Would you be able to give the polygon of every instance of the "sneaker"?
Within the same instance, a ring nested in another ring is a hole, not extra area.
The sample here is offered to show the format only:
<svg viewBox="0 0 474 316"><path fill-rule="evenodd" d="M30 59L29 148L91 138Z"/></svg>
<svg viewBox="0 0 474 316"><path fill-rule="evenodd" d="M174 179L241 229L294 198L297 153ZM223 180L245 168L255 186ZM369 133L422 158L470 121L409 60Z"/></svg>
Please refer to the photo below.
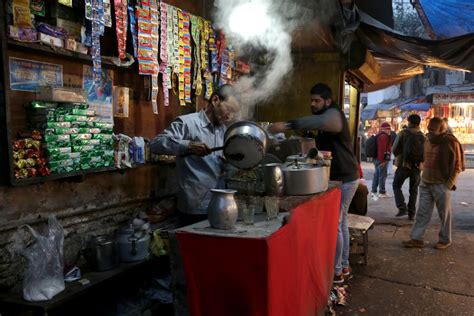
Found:
<svg viewBox="0 0 474 316"><path fill-rule="evenodd" d="M341 274L337 275L334 276L333 283L336 284L340 284L344 283L344 276L341 272Z"/></svg>
<svg viewBox="0 0 474 316"><path fill-rule="evenodd" d="M411 221L413 221L415 218L415 214L413 213L409 213L408 215L408 219Z"/></svg>
<svg viewBox="0 0 474 316"><path fill-rule="evenodd" d="M423 248L424 246L424 242L419 240L409 239L411 240L406 241L402 241L403 246L407 248Z"/></svg>
<svg viewBox="0 0 474 316"><path fill-rule="evenodd" d="M402 208L401 207L396 215L396 217L399 217L407 215L407 210Z"/></svg>
<svg viewBox="0 0 474 316"><path fill-rule="evenodd" d="M378 197L381 198L390 198L391 196L389 194L385 193L379 193Z"/></svg>
<svg viewBox="0 0 474 316"><path fill-rule="evenodd" d="M342 270L342 273L344 277L348 279L348 280L352 278L353 274L352 276L352 270L350 266L346 267L345 266Z"/></svg>
<svg viewBox="0 0 474 316"><path fill-rule="evenodd" d="M377 201L379 197L378 196L376 193L371 193L371 198L372 196L373 201Z"/></svg>
<svg viewBox="0 0 474 316"><path fill-rule="evenodd" d="M352 268L351 270L350 266L346 267L345 266L342 270L342 274L345 276L350 275L352 271Z"/></svg>
<svg viewBox="0 0 474 316"><path fill-rule="evenodd" d="M446 243L442 242L438 242L434 247L435 249L442 250L448 248L451 244L451 242Z"/></svg>

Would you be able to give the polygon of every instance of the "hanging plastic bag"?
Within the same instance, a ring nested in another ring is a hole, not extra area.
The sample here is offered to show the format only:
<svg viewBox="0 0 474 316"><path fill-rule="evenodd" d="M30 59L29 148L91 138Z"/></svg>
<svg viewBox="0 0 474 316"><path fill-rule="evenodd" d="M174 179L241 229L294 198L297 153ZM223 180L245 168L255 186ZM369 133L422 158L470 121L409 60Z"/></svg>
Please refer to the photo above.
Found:
<svg viewBox="0 0 474 316"><path fill-rule="evenodd" d="M64 261L63 255L64 233L63 228L53 214L48 219L48 230L45 237L28 225L21 226L20 229L24 227L28 228L35 240L33 244L27 247L23 243L16 248L18 252L27 259L28 263L24 276L23 285L23 296L26 301L41 301L51 299L65 288L63 275Z"/></svg>

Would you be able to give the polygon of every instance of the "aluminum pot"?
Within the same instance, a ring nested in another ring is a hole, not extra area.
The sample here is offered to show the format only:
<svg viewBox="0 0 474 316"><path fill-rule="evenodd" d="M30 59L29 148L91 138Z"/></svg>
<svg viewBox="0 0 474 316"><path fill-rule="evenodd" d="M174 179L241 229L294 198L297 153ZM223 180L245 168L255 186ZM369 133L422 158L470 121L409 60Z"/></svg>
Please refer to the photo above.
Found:
<svg viewBox="0 0 474 316"><path fill-rule="evenodd" d="M128 227L124 227L117 230L116 238L118 245L120 260L123 262L130 262L143 260L149 256L149 247L151 238L150 235L146 229L138 229L130 226Z"/></svg>
<svg viewBox="0 0 474 316"><path fill-rule="evenodd" d="M286 195L306 195L313 194L325 191L328 189L329 177L328 167L324 166L316 166L309 164L299 163L297 164L291 164L282 168L284 183L284 190Z"/></svg>
<svg viewBox="0 0 474 316"><path fill-rule="evenodd" d="M211 227L219 229L224 229L228 230L233 228L237 220L238 214L238 210L234 195L238 191L227 189L211 189L212 196L210 202L208 206L208 219L210 223Z"/></svg>
<svg viewBox="0 0 474 316"><path fill-rule="evenodd" d="M227 129L224 136L224 155L229 162L237 168L245 170L252 169L259 165L268 149L269 145L269 138L265 130L256 123L249 121L240 121L230 125Z"/></svg>
<svg viewBox="0 0 474 316"><path fill-rule="evenodd" d="M108 235L99 235L91 238L86 247L83 251L84 256L89 264L93 270L98 271L104 271L112 269L118 266L119 262L118 251L117 244L113 237Z"/></svg>

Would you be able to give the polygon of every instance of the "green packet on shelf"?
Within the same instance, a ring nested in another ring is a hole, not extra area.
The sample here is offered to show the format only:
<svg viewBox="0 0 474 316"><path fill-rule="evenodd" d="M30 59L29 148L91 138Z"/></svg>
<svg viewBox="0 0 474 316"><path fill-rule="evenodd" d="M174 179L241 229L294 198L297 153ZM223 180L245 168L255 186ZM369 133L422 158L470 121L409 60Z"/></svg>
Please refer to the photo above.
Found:
<svg viewBox="0 0 474 316"><path fill-rule="evenodd" d="M113 129L113 123L111 123L100 121L96 121L95 123L94 121L94 126L98 128L111 129Z"/></svg>
<svg viewBox="0 0 474 316"><path fill-rule="evenodd" d="M45 142L49 143L50 142L67 142L71 140L70 135L66 134L67 135L44 135L44 138Z"/></svg>
<svg viewBox="0 0 474 316"><path fill-rule="evenodd" d="M78 145L73 145L72 147L72 151L75 152L88 153L90 151L94 150L95 147L92 145L84 145L82 146Z"/></svg>
<svg viewBox="0 0 474 316"><path fill-rule="evenodd" d="M78 132L81 133L87 133L96 134L101 133L101 129L97 128L90 128L84 127L86 128L79 128Z"/></svg>
<svg viewBox="0 0 474 316"><path fill-rule="evenodd" d="M69 122L47 122L46 125L47 128L71 128L71 123Z"/></svg>
<svg viewBox="0 0 474 316"><path fill-rule="evenodd" d="M73 122L87 122L89 118L87 116L83 115L77 115L69 114L65 114L64 117L64 121Z"/></svg>
<svg viewBox="0 0 474 316"><path fill-rule="evenodd" d="M72 152L70 153L60 153L54 154L48 157L52 161L66 160L71 159L78 159L81 157L81 153L79 152Z"/></svg>
<svg viewBox="0 0 474 316"><path fill-rule="evenodd" d="M74 115L89 116L95 116L95 111L90 109L71 109L69 113Z"/></svg>
<svg viewBox="0 0 474 316"><path fill-rule="evenodd" d="M72 151L71 147L60 147L56 148L52 147L54 148L46 148L45 150L47 155L50 156L61 153L71 153Z"/></svg>
<svg viewBox="0 0 474 316"><path fill-rule="evenodd" d="M58 106L68 110L77 109L88 109L89 107L90 106L86 103L76 102L62 102L58 103Z"/></svg>
<svg viewBox="0 0 474 316"><path fill-rule="evenodd" d="M43 142L43 147L46 149L60 148L71 147L71 142L69 141L58 141L54 142Z"/></svg>
<svg viewBox="0 0 474 316"><path fill-rule="evenodd" d="M23 106L28 109L33 109L46 108L53 109L57 107L58 105L58 103L54 102L43 101L39 101L35 100L27 103Z"/></svg>
<svg viewBox="0 0 474 316"><path fill-rule="evenodd" d="M72 144L76 146L96 145L100 145L101 143L100 139L74 139L73 141L72 139Z"/></svg>
<svg viewBox="0 0 474 316"><path fill-rule="evenodd" d="M76 134L79 132L79 128L47 128L45 131L45 135L61 135Z"/></svg>
<svg viewBox="0 0 474 316"><path fill-rule="evenodd" d="M93 139L108 140L112 140L112 135L110 134L104 134L100 133L102 134L93 134L92 137Z"/></svg>
<svg viewBox="0 0 474 316"><path fill-rule="evenodd" d="M71 134L73 135L69 135L71 136L71 140L89 140L91 139L93 135L91 134Z"/></svg>
<svg viewBox="0 0 474 316"><path fill-rule="evenodd" d="M87 121L85 122L70 122L72 127L83 128L93 128L94 126L94 122Z"/></svg>

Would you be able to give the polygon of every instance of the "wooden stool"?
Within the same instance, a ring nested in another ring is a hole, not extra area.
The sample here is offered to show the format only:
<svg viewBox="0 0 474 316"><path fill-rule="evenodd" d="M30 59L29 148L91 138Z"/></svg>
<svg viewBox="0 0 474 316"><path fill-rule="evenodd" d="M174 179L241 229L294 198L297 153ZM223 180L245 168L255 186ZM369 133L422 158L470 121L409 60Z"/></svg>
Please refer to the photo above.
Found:
<svg viewBox="0 0 474 316"><path fill-rule="evenodd" d="M368 236L367 232L373 225L375 221L371 218L366 216L362 216L353 214L348 214L348 218L350 237L351 237L350 250L350 254L359 254L363 259L363 264L367 266L368 260Z"/></svg>

